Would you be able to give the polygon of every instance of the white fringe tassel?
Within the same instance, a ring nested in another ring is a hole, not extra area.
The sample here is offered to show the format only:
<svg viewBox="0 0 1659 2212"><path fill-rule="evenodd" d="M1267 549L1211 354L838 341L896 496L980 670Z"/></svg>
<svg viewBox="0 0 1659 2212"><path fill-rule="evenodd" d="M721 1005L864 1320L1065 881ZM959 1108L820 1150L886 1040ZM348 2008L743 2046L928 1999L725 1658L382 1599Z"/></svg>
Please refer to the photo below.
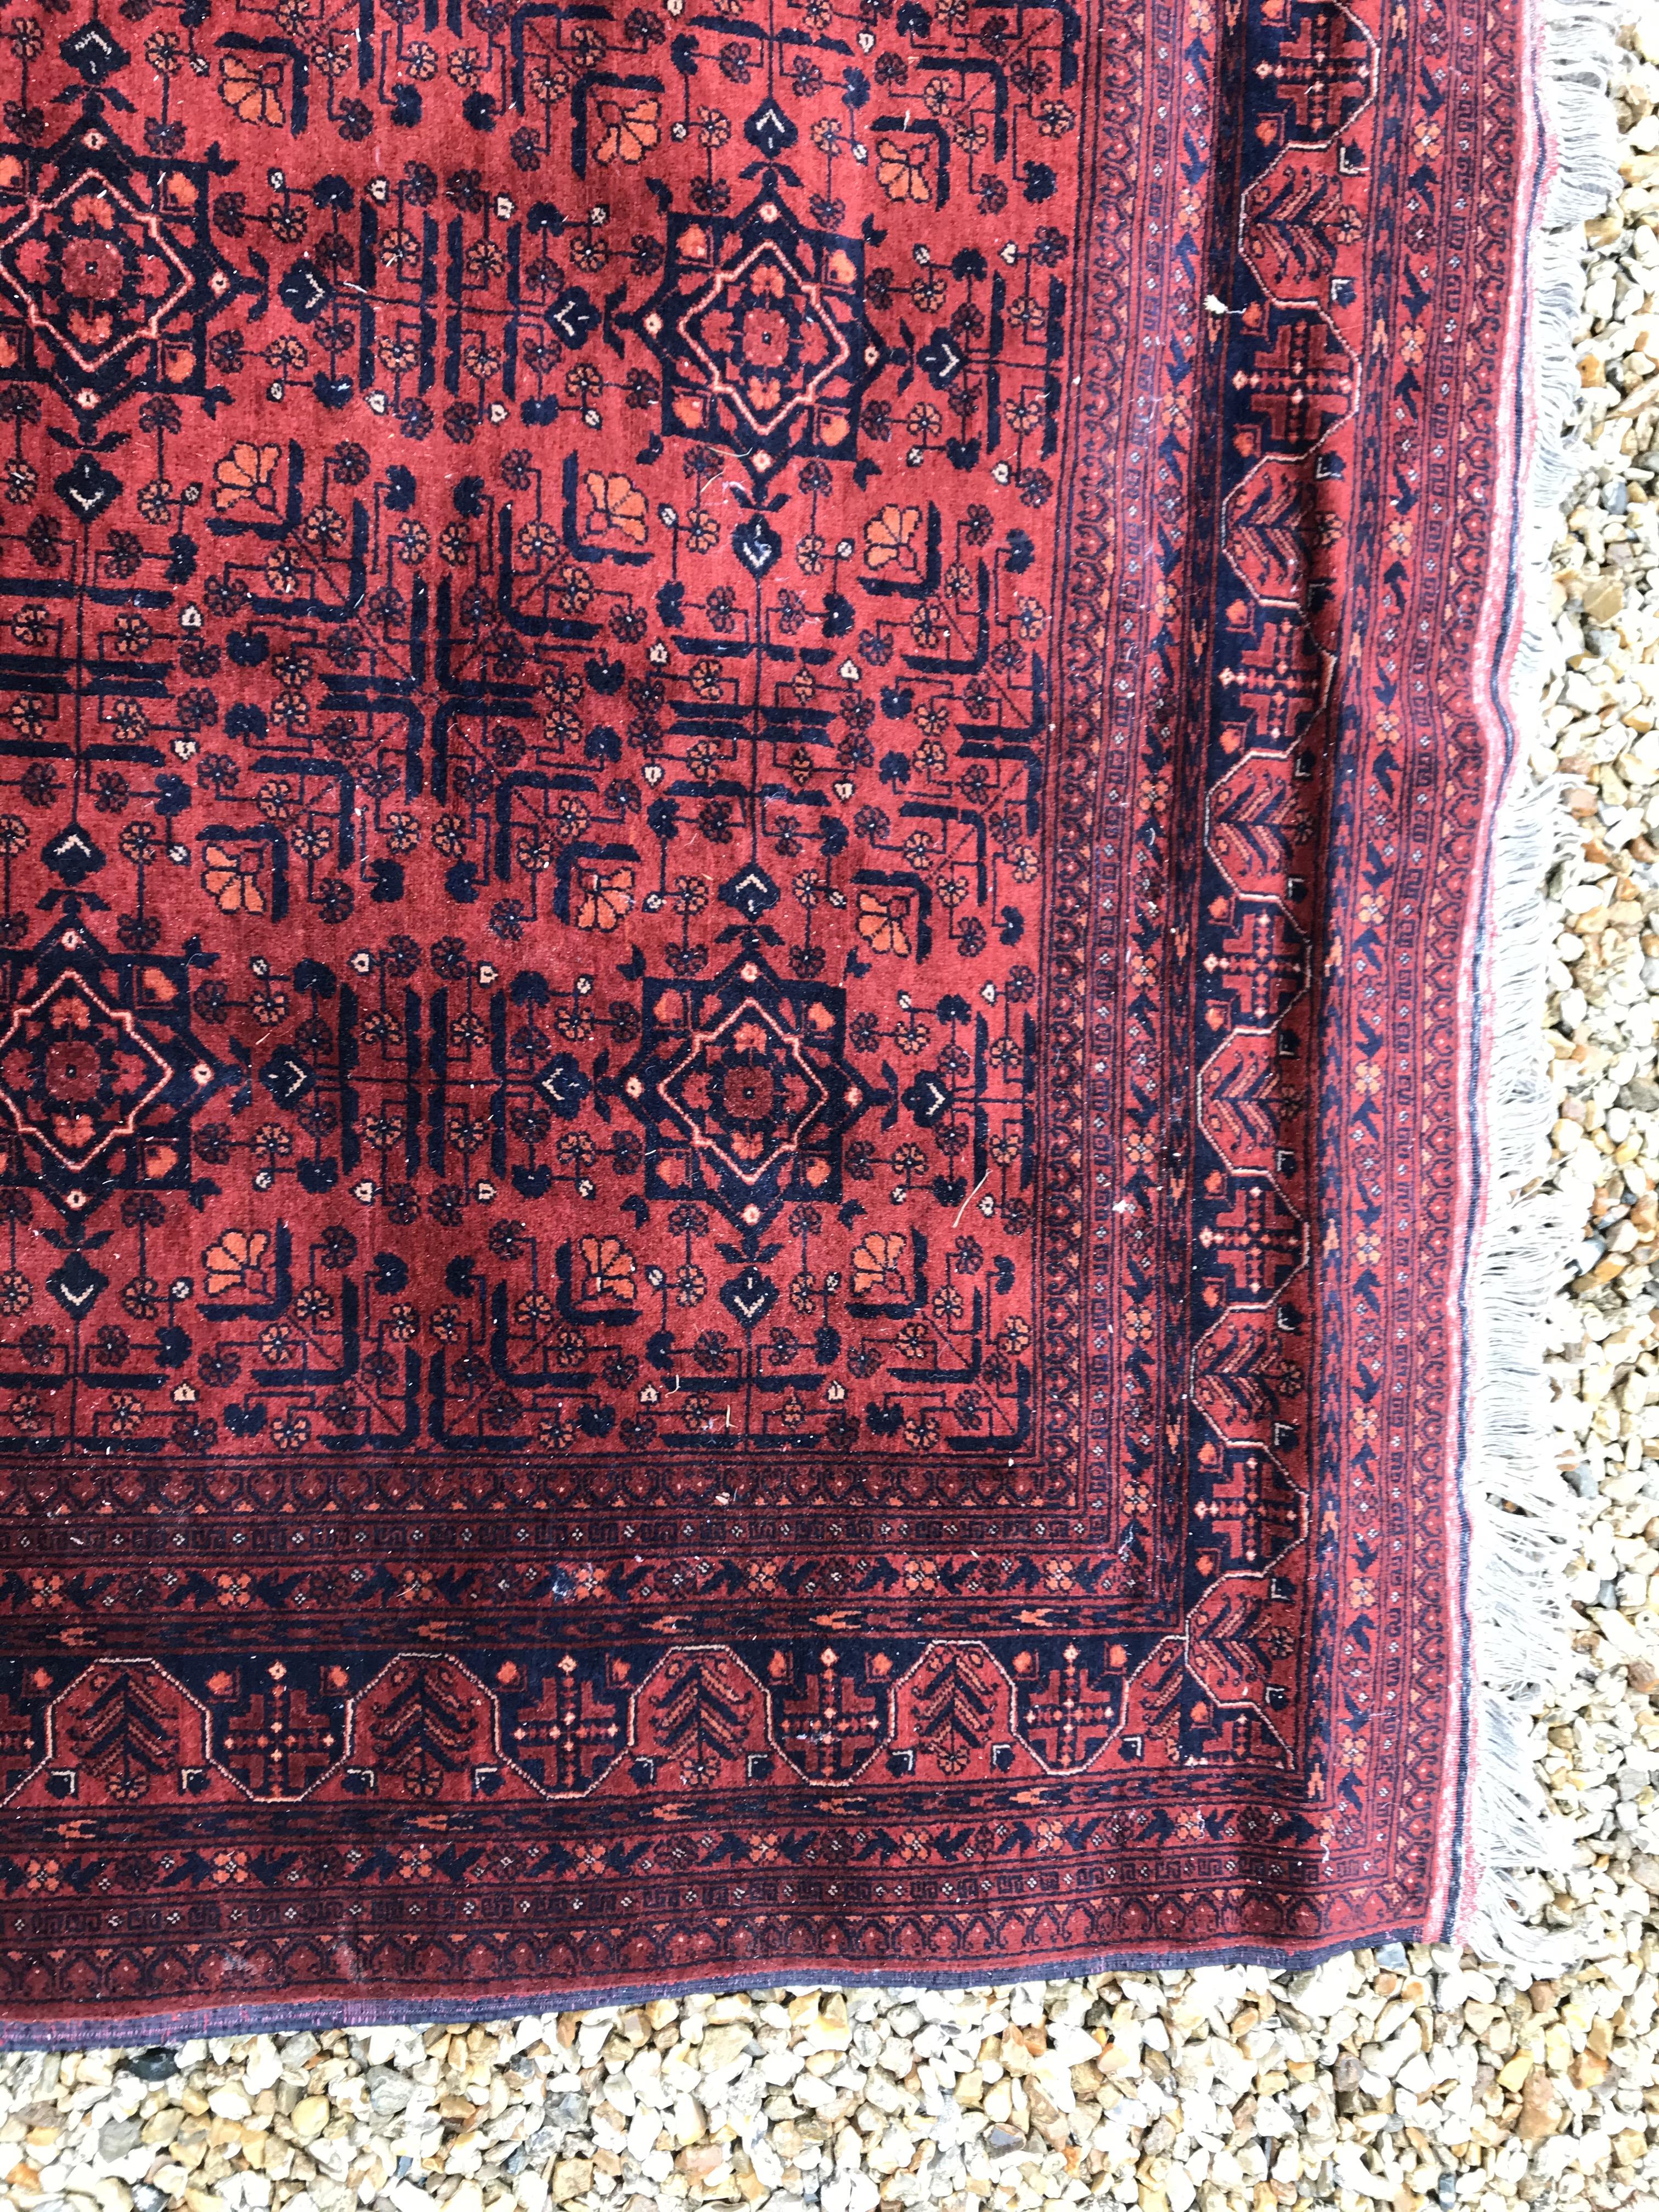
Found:
<svg viewBox="0 0 1659 2212"><path fill-rule="evenodd" d="M1538 1773L1540 1702L1570 1663L1565 1569L1579 1529L1575 1504L1554 1463L1542 1360L1545 1313L1578 1229L1557 1195L1528 1188L1545 1167L1553 1108L1541 1042L1549 943L1542 880L1572 836L1554 786L1535 781L1527 758L1554 647L1548 561L1565 500L1586 463L1571 426L1578 389L1571 345L1583 287L1583 224L1620 190L1609 83L1624 9L1618 0L1540 0L1534 14L1541 93L1555 174L1534 255L1522 403L1533 443L1516 538L1526 615L1504 700L1516 754L1493 835L1489 923L1476 953L1475 992L1486 1017L1485 1170L1491 1196L1475 1266L1471 1303L1471 1431L1465 1499L1470 1529L1467 1607L1474 1686L1474 1761L1466 1867L1468 1890L1457 1932L1483 1959L1530 1976L1562 1966L1570 1940L1534 1923L1515 1877L1571 1863L1571 1852Z"/></svg>

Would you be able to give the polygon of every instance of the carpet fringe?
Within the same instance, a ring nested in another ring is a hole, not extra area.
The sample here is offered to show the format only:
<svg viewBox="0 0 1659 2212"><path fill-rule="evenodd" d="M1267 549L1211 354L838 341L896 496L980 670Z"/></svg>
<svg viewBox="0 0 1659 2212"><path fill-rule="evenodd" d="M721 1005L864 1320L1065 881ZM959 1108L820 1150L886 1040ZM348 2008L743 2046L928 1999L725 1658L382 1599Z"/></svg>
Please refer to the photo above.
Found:
<svg viewBox="0 0 1659 2212"><path fill-rule="evenodd" d="M1543 878L1574 842L1556 783L1536 780L1528 758L1547 676L1560 651L1550 611L1550 555L1565 500L1586 462L1572 424L1579 387L1571 347L1582 293L1583 225L1620 189L1610 82L1625 10L1618 0L1542 0L1534 15L1534 51L1552 178L1522 313L1522 495L1515 541L1525 619L1499 702L1512 757L1492 836L1487 917L1476 948L1474 986L1487 1058L1480 1134L1487 1194L1470 1296L1470 1443L1463 1498L1470 1532L1466 1602L1474 1686L1465 1895L1455 1932L1484 1959L1528 1976L1559 1970L1570 1954L1570 1938L1537 1923L1537 1871L1570 1863L1571 1846L1539 1775L1540 1696L1571 1662L1566 1571L1579 1527L1576 1505L1554 1463L1543 1359L1545 1316L1579 1224L1558 1193L1538 1188L1555 1108L1540 1042L1551 939Z"/></svg>

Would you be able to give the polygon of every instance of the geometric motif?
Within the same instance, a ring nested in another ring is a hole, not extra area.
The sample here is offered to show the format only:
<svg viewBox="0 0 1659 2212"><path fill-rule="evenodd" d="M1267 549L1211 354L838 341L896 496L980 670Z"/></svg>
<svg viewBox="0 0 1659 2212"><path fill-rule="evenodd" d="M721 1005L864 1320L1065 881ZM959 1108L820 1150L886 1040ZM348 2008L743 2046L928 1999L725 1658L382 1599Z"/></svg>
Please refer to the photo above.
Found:
<svg viewBox="0 0 1659 2212"><path fill-rule="evenodd" d="M760 197L739 216L708 217L693 212L669 217L662 284L639 317L639 328L662 366L665 436L690 432L739 454L759 480L793 454L848 459L854 453L860 399L883 360L881 343L864 318L864 240L838 239L801 228L777 191L777 173L765 171ZM756 133L775 143L793 131L778 107L762 108Z"/></svg>
<svg viewBox="0 0 1659 2212"><path fill-rule="evenodd" d="M1445 1936L1459 1909L1455 1349L1468 1216L1467 928L1480 899L1494 552L1505 544L1503 337L1526 173L1522 10L1508 0L1151 0L1094 18L1066 6L382 0L132 5L11 33L0 158L0 2014L25 2039L161 2033L179 2011L501 2010L520 1999L868 1974L954 1978Z"/></svg>
<svg viewBox="0 0 1659 2212"><path fill-rule="evenodd" d="M0 1187L43 1190L71 1217L94 1206L115 1189L187 1190L191 1182L190 1123L221 1086L237 1076L198 1041L189 1025L191 957L106 951L82 918L82 897L65 892L60 921L33 948L0 952L0 1105L10 1126L0 1125ZM58 842L60 865L72 850L81 865L101 866L101 856L78 831Z"/></svg>
<svg viewBox="0 0 1659 2212"><path fill-rule="evenodd" d="M868 1103L860 1078L844 1060L844 994L820 984L785 981L753 955L738 960L711 982L647 981L643 993L640 1050L619 1079L620 1091L647 1130L646 1196L709 1198L735 1225L751 1231L764 1226L790 1200L835 1201L842 1197L842 1134Z"/></svg>
<svg viewBox="0 0 1659 2212"><path fill-rule="evenodd" d="M61 389L80 420L89 422L137 392L163 392L216 403L230 393L207 387L206 327L239 288L238 278L215 247L208 214L212 185L230 167L213 152L202 160L150 159L130 151L102 123L104 100L91 92L78 122L48 149L25 143L0 147L0 367L6 381L27 388L46 380ZM125 65L127 56L111 46L91 74Z"/></svg>

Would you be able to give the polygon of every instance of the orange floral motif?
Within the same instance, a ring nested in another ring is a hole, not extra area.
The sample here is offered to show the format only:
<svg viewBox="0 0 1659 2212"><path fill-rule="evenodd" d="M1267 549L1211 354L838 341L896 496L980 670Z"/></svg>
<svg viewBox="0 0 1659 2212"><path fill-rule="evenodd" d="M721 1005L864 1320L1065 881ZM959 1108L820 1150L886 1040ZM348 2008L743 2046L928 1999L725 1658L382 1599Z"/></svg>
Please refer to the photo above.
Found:
<svg viewBox="0 0 1659 2212"><path fill-rule="evenodd" d="M594 538L615 533L634 545L644 545L648 535L646 498L625 473L586 472L583 482L591 506L583 525L585 536Z"/></svg>
<svg viewBox="0 0 1659 2212"><path fill-rule="evenodd" d="M855 1296L865 1298L878 1293L890 1296L903 1293L906 1286L905 1264L909 1252L906 1238L902 1234L872 1232L856 1246L852 1255L853 1285Z"/></svg>
<svg viewBox="0 0 1659 2212"><path fill-rule="evenodd" d="M583 897L575 919L578 928L608 933L617 929L634 905L634 869L626 866L609 871L585 870L582 874Z"/></svg>
<svg viewBox="0 0 1659 2212"><path fill-rule="evenodd" d="M285 124L286 112L282 94L285 63L280 58L257 59L251 56L231 54L222 57L220 64L220 97L242 123L276 128Z"/></svg>
<svg viewBox="0 0 1659 2212"><path fill-rule="evenodd" d="M859 896L858 928L860 935L874 951L903 957L911 951L911 943L905 924L909 912L909 894L880 896L865 890Z"/></svg>
<svg viewBox="0 0 1659 2212"><path fill-rule="evenodd" d="M247 499L267 514L276 514L277 504L274 479L283 453L279 444L260 445L239 440L215 465L214 507L222 514Z"/></svg>
<svg viewBox="0 0 1659 2212"><path fill-rule="evenodd" d="M913 573L917 566L916 556L909 544L921 521L921 508L888 504L865 525L865 562L869 568L878 570L896 564Z"/></svg>
<svg viewBox="0 0 1659 2212"><path fill-rule="evenodd" d="M933 199L933 187L925 167L925 149L912 150L884 137L878 142L877 179L890 199L895 202L924 204Z"/></svg>
<svg viewBox="0 0 1659 2212"><path fill-rule="evenodd" d="M85 228L93 228L108 231L114 228L114 213L106 192L88 191L78 193L71 204L70 218L75 224Z"/></svg>
<svg viewBox="0 0 1659 2212"><path fill-rule="evenodd" d="M258 914L265 911L265 897L259 882L260 854L257 850L230 851L214 843L204 847L202 886L223 914Z"/></svg>
<svg viewBox="0 0 1659 2212"><path fill-rule="evenodd" d="M264 1230L227 1229L203 1254L205 1288L210 1297L221 1297L232 1291L264 1287L254 1279L264 1274L265 1256L273 1245L270 1234Z"/></svg>
<svg viewBox="0 0 1659 2212"><path fill-rule="evenodd" d="M622 1241L615 1237L588 1235L580 1239L579 1250L585 1271L580 1294L582 1303L633 1302L636 1295L635 1258Z"/></svg>
<svg viewBox="0 0 1659 2212"><path fill-rule="evenodd" d="M635 166L659 142L660 101L653 96L629 104L618 100L603 100L597 103L603 129L592 157L602 166L619 162Z"/></svg>

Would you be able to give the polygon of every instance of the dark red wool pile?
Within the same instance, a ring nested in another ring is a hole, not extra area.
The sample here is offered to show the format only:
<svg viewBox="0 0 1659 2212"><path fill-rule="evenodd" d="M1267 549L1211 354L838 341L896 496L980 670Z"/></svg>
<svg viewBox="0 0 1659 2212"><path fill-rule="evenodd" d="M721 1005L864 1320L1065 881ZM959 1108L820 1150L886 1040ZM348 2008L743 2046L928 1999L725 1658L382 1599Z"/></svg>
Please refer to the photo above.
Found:
<svg viewBox="0 0 1659 2212"><path fill-rule="evenodd" d="M1531 175L1519 0L450 0L33 2L5 31L0 213L0 2015L22 2040L106 2039L190 2021L504 2012L529 1997L804 1978L975 1981L1112 1960L1293 1954L1453 1924L1465 1827L1455 1310L1472 1230L1468 957L1500 745L1489 711L1512 312Z"/></svg>

